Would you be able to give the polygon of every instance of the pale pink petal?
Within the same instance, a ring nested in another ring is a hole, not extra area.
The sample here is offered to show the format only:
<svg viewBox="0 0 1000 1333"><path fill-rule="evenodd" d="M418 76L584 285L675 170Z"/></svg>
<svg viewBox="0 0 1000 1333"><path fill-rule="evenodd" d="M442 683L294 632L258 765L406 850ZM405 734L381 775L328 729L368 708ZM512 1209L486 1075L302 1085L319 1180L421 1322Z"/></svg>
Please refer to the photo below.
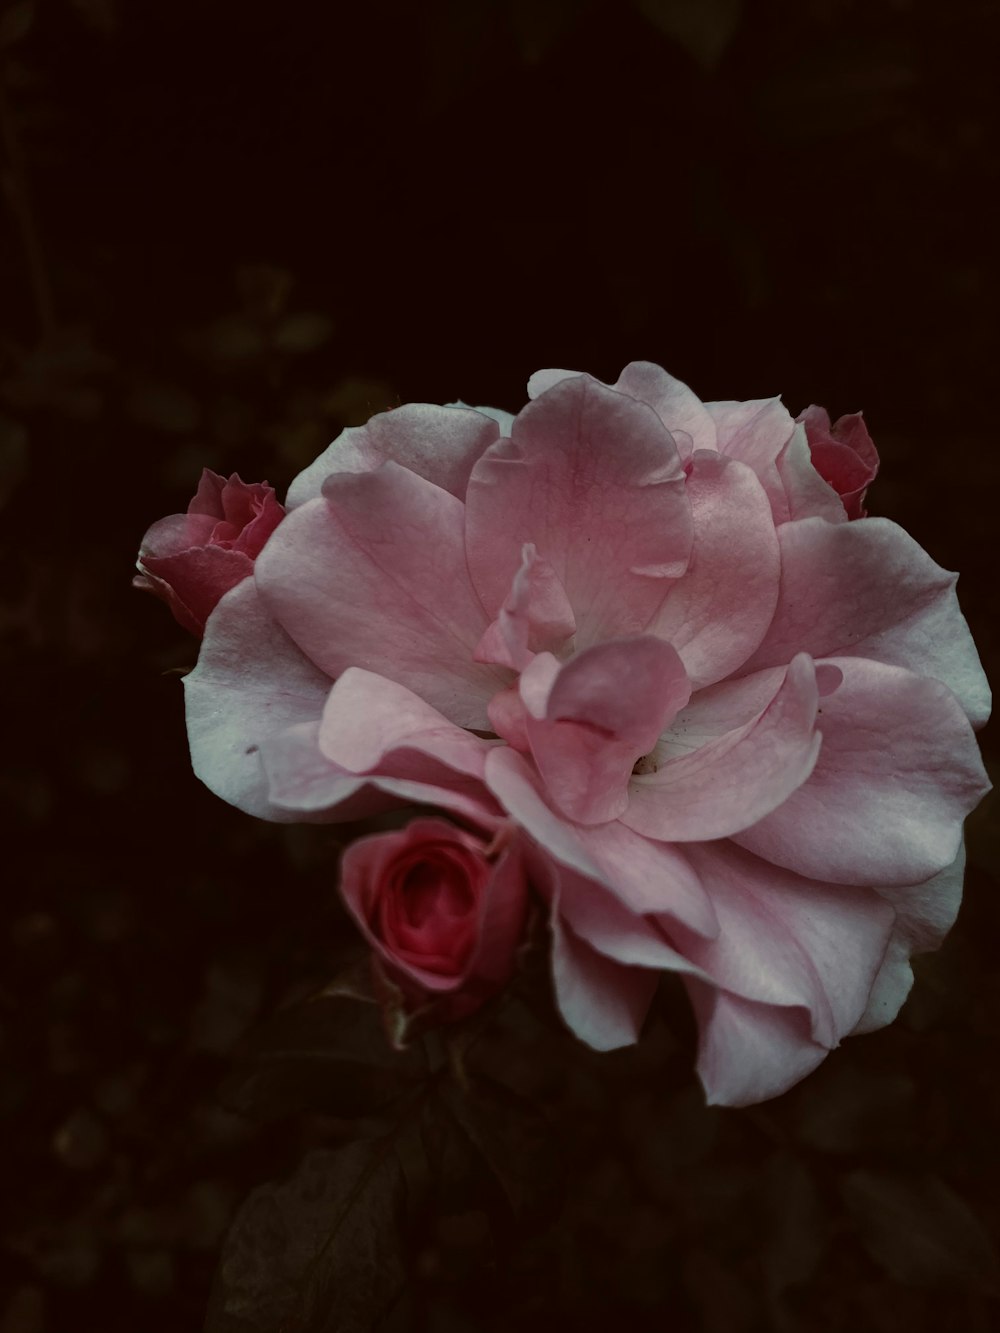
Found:
<svg viewBox="0 0 1000 1333"><path fill-rule="evenodd" d="M722 680L743 664L759 645L771 621L777 599L779 564L778 541L767 496L750 467L708 452L695 454L687 485L694 523L694 538L690 565L684 576L672 586L647 631L669 641L677 649L696 689Z"/></svg>
<svg viewBox="0 0 1000 1333"><path fill-rule="evenodd" d="M331 676L360 665L404 684L461 726L487 728L486 702L510 680L501 669L473 663L472 655L488 621L468 578L464 558L463 505L454 496L395 463L386 463L376 472L328 477L323 498L307 502L287 517L272 536L256 564L256 581L274 616L311 659Z"/></svg>
<svg viewBox="0 0 1000 1333"><path fill-rule="evenodd" d="M501 434L496 421L481 411L461 406L444 406L411 403L373 416L365 426L348 428L290 484L285 506L290 510L321 496L324 480L333 473L373 471L389 460L401 465L457 497L463 498L470 471L478 458Z"/></svg>
<svg viewBox="0 0 1000 1333"><path fill-rule="evenodd" d="M851 1031L864 1011L875 976L883 960L894 918L892 907L871 890L807 880L747 854L730 842L692 846L686 852L713 902L720 923L714 939L686 937L671 931L674 944L720 988L748 1000L776 1006L801 1006L811 1014L811 1038L830 1048Z"/></svg>
<svg viewBox="0 0 1000 1333"><path fill-rule="evenodd" d="M650 636L604 642L579 653L563 666L548 692L544 718L526 717L526 731L536 763L552 802L569 818L581 824L600 824L621 815L628 802L628 783L635 762L654 746L661 732L688 700L691 691L682 662L672 646Z"/></svg>
<svg viewBox="0 0 1000 1333"><path fill-rule="evenodd" d="M897 524L877 517L835 526L814 517L785 525L780 529L781 575L778 605L769 631L744 670L749 671L786 662L798 651L807 651L815 658L849 654L901 666L941 680L956 693L974 726L982 725L990 713L990 691L955 593L956 576L942 569Z"/></svg>
<svg viewBox="0 0 1000 1333"><path fill-rule="evenodd" d="M563 867L557 867L558 893L557 909L561 921L570 927L575 935L603 955L627 966L673 971L705 978L706 974L673 946L655 919L630 912L609 888Z"/></svg>
<svg viewBox="0 0 1000 1333"><path fill-rule="evenodd" d="M196 668L184 680L188 735L194 772L217 795L256 817L288 822L298 817L274 806L267 795L267 783L258 752L266 740L296 723L318 721L330 688L331 680L314 666L269 614L252 579L245 579L221 600L208 621Z"/></svg>
<svg viewBox="0 0 1000 1333"><path fill-rule="evenodd" d="M522 552L522 563L515 574L510 590L496 620L488 627L474 654L476 662L490 662L520 670L527 666L535 652L558 649L575 633L576 623L564 589L550 564L538 556L533 544L527 542Z"/></svg>
<svg viewBox="0 0 1000 1333"><path fill-rule="evenodd" d="M552 921L552 967L556 1003L563 1020L578 1038L596 1050L605 1051L636 1043L658 983L658 973L652 969L623 966L596 951L554 915Z"/></svg>
<svg viewBox="0 0 1000 1333"><path fill-rule="evenodd" d="M857 1033L870 1032L882 1028L894 1020L911 990L914 978L909 959L914 955L937 949L954 923L961 902L965 864L964 844L953 864L923 884L894 889L879 887L879 895L895 909L896 918L886 954L871 991L865 1012L853 1030Z"/></svg>
<svg viewBox="0 0 1000 1333"><path fill-rule="evenodd" d="M809 1038L809 1017L800 1007L783 1008L759 1004L714 989L694 979L686 983L698 1024L699 1040L697 1071L709 1104L736 1107L749 1105L781 1095L814 1070L828 1054L828 1048Z"/></svg>
<svg viewBox="0 0 1000 1333"><path fill-rule="evenodd" d="M493 420L497 425L502 436L509 437L515 414L502 409L487 406L467 404L459 400L444 405L449 408L458 408L479 413Z"/></svg>
<svg viewBox="0 0 1000 1333"><path fill-rule="evenodd" d="M304 820L321 813L324 822L356 820L406 804L420 804L443 809L486 830L495 830L502 821L502 811L487 790L477 781L423 756L404 751L393 753L383 761L378 772L359 775L348 773L325 757L319 746L319 723L301 723L263 742L260 755L268 781L268 796L273 805L285 811L297 812Z"/></svg>
<svg viewBox="0 0 1000 1333"><path fill-rule="evenodd" d="M387 678L359 668L350 668L336 681L325 702L319 734L319 747L327 759L353 774L381 770L381 762L386 754L401 749L417 751L459 772L481 779L490 743L457 726L407 688Z"/></svg>
<svg viewBox="0 0 1000 1333"><path fill-rule="evenodd" d="M563 381L518 414L510 440L495 444L474 468L467 492L466 546L470 572L485 607L495 616L506 598L527 541L552 566L568 598L577 621L577 647L642 630L663 599L665 578L679 576L686 567L691 545L691 516L675 446L652 410L583 376Z"/></svg>
<svg viewBox="0 0 1000 1333"><path fill-rule="evenodd" d="M824 479L815 466L804 426L798 425L777 459L777 470L786 495L790 521L813 516L838 524L848 521L848 515L839 494Z"/></svg>
<svg viewBox="0 0 1000 1333"><path fill-rule="evenodd" d="M505 810L551 857L591 878L602 879L602 873L579 839L577 829L548 806L541 792L538 776L532 764L521 755L507 746L498 746L491 749L485 759L485 783Z"/></svg>
<svg viewBox="0 0 1000 1333"><path fill-rule="evenodd" d="M795 423L778 397L768 399L706 403L705 407L714 420L718 434L718 452L745 463L756 473L770 501L775 524L782 524L789 519L788 499L777 465L778 459L794 432Z"/></svg>
<svg viewBox="0 0 1000 1333"><path fill-rule="evenodd" d="M823 701L817 723L823 735L822 749L812 777L775 812L735 836L740 845L801 874L843 884L906 885L921 882L951 864L959 850L963 820L989 788L970 725L953 695L942 684L895 667L858 658L837 658L834 663L844 674L840 688Z"/></svg>
<svg viewBox="0 0 1000 1333"><path fill-rule="evenodd" d="M577 840L598 871L602 881L633 914L673 918L698 934L713 938L718 933L719 925L711 899L680 848L642 837L617 820L604 825L574 830Z"/></svg>
<svg viewBox="0 0 1000 1333"><path fill-rule="evenodd" d="M639 773L631 779L629 806L620 819L637 832L665 841L699 841L726 837L753 824L778 807L810 776L819 752L820 738L815 728L818 692L813 662L804 653L794 660L772 698L757 716L690 751L665 760L654 772Z"/></svg>
<svg viewBox="0 0 1000 1333"><path fill-rule="evenodd" d="M716 451L718 438L715 422L703 403L686 384L670 375L655 363L639 361L626 366L612 387L650 406L676 438L681 433L691 444L681 450L681 457L688 458L693 450Z"/></svg>

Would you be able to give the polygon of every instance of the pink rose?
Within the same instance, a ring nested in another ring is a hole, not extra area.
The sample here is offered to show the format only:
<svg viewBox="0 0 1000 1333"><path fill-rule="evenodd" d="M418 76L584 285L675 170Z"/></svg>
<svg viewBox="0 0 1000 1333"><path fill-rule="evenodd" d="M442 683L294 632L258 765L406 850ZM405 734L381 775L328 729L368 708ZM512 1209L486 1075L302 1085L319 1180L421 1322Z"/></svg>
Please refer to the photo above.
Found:
<svg viewBox="0 0 1000 1333"><path fill-rule="evenodd" d="M481 838L435 817L415 819L403 830L360 838L347 847L342 859L341 892L348 907L374 951L381 972L401 991L406 1012L432 1007L437 1021L450 1021L467 1016L498 991L510 977L525 918L527 900L525 875L518 847L510 843L494 849Z"/></svg>
<svg viewBox="0 0 1000 1333"><path fill-rule="evenodd" d="M863 505L866 490L878 473L879 463L878 455L860 413L842 416L831 426L829 415L824 408L812 405L797 416L796 421L804 424L813 465L826 482L839 494L848 517L853 520L865 516Z"/></svg>
<svg viewBox="0 0 1000 1333"><path fill-rule="evenodd" d="M205 468L197 491L184 514L171 515L153 524L143 538L137 563L140 573L133 581L135 587L149 591L166 602L181 626L200 637L211 612L224 594L252 573L255 559L286 512L267 483L245 484L235 472L227 479Z"/></svg>
<svg viewBox="0 0 1000 1333"><path fill-rule="evenodd" d="M223 597L208 626L197 669L184 680L194 770L224 799L265 819L326 821L351 817L382 802L419 801L473 822L505 818L521 829L534 883L549 901L555 996L566 1024L589 1045L604 1050L635 1041L662 971L683 977L700 1030L698 1070L711 1102L742 1105L780 1093L815 1067L845 1036L891 1022L911 986L910 954L936 945L953 921L962 888L962 821L988 788L972 730L989 714L989 691L948 575L897 524L878 518L850 522L839 492L816 471L806 435L777 399L707 403L652 363L631 363L612 387L572 371L540 371L517 417L487 409L409 404L346 432L290 486L287 515L246 581Z"/></svg>

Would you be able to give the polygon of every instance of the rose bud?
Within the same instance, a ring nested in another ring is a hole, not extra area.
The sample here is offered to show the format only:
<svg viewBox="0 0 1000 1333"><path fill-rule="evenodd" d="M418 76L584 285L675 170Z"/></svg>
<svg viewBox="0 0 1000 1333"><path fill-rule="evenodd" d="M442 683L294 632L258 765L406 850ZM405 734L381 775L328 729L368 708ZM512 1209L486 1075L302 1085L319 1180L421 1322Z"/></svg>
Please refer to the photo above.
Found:
<svg viewBox="0 0 1000 1333"><path fill-rule="evenodd" d="M504 986L513 971L515 954L526 920L527 888L521 853L516 843L506 845L498 854L481 838L434 816L416 819L402 830L360 838L347 848L342 857L341 892L348 908L375 952L376 972L396 988L405 1014L428 1010L438 1022L453 1022L472 1013Z"/></svg>
<svg viewBox="0 0 1000 1333"><path fill-rule="evenodd" d="M804 423L813 465L825 481L839 494L849 519L861 518L867 515L863 505L866 490L877 475L879 464L878 454L860 413L844 415L831 425L829 414L821 407L812 404L797 416L796 421Z"/></svg>
<svg viewBox="0 0 1000 1333"><path fill-rule="evenodd" d="M150 592L167 602L177 621L186 629L201 637L208 617L224 594L252 573L255 560L270 535L286 514L268 483L245 484L235 472L227 479L206 468L186 513L171 515L153 524L142 539L133 586Z"/></svg>

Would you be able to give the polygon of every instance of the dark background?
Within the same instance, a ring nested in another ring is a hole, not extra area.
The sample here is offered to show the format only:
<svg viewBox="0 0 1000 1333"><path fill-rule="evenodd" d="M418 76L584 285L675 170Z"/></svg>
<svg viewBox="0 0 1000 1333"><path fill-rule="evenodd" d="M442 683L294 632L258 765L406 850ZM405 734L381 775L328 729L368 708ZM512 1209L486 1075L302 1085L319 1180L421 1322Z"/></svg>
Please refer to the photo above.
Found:
<svg viewBox="0 0 1000 1333"><path fill-rule="evenodd" d="M129 589L137 543L151 520L184 508L203 465L283 486L343 427L397 402L462 400L517 409L531 370L566 365L612 380L628 359L657 360L707 399L782 395L793 413L816 401L838 414L862 408L884 461L869 507L904 524L942 565L961 571L960 595L990 675L997 666L996 494L997 5L970 0L591 0L374 0L359 12L293 0L40 0L0 9L4 209L0 217L0 479L5 686L1 796L8 815L0 993L0 1333L199 1329L222 1236L248 1189L293 1167L302 1149L351 1137L351 1119L310 1113L246 1120L221 1106L217 1090L243 1033L307 978L325 979L352 939L336 904L334 847L247 820L202 790L188 768L177 672L197 651L160 604ZM892 1030L851 1042L793 1094L753 1111L704 1110L693 1079L691 1021L667 992L639 1050L599 1059L550 1031L527 1034L500 1061L506 1081L547 1109L569 1171L557 1212L497 1242L489 1209L471 1197L409 1237L410 1293L395 1326L441 1332L629 1326L717 1331L934 1328L984 1332L1000 1322L997 1026L1000 840L988 800L972 821L966 905L945 950L921 964L916 992Z"/></svg>

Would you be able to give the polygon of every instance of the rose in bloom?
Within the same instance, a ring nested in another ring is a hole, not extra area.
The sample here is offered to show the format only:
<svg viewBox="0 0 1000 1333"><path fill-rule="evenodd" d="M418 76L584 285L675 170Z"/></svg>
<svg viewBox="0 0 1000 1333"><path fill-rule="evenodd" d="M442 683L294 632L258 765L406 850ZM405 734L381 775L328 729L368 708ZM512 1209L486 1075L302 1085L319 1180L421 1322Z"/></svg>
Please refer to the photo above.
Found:
<svg viewBox="0 0 1000 1333"><path fill-rule="evenodd" d="M201 637L208 616L225 593L252 573L254 561L285 512L268 483L245 484L235 472L227 479L205 468L197 491L184 514L169 515L153 524L142 539L134 586L153 593L167 603L180 625Z"/></svg>
<svg viewBox="0 0 1000 1333"><path fill-rule="evenodd" d="M962 883L962 821L988 788L972 730L988 716L989 692L948 575L898 525L877 517L851 522L840 492L816 470L805 424L794 422L778 399L706 403L657 366L633 362L611 387L572 371L540 371L519 414L409 404L344 433L289 488L288 511L246 580L224 597L210 618L197 669L185 679L191 756L198 775L221 796L261 818L320 821L352 817L380 801L423 801L471 823L503 816L526 845L533 882L549 902L555 995L566 1024L589 1045L604 1050L635 1041L661 972L677 972L688 989L700 1031L698 1070L711 1102L740 1105L777 1094L811 1071L844 1036L890 1022L909 991L911 953L937 944L955 916Z"/></svg>
<svg viewBox="0 0 1000 1333"><path fill-rule="evenodd" d="M519 846L509 841L494 852L488 842L441 819L429 817L414 820L402 830L359 838L346 849L342 858L341 889L344 900L374 952L379 975L391 981L402 996L404 1012L431 1010L436 1021L454 1021L474 1011L509 980L525 920L527 903L526 879Z"/></svg>

